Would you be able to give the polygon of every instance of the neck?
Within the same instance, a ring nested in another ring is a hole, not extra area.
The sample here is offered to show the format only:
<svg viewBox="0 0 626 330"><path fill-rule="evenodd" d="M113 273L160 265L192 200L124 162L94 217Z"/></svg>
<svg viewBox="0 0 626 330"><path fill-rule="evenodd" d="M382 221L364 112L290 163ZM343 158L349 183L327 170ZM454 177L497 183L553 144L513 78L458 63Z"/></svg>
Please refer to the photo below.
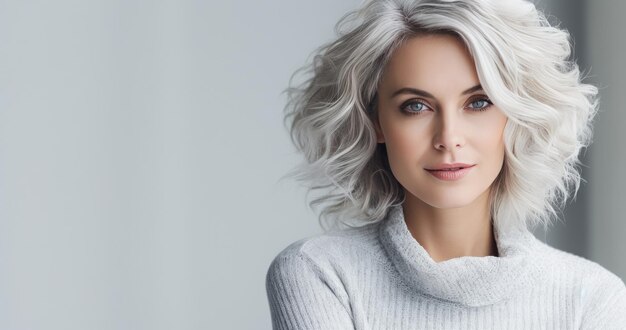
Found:
<svg viewBox="0 0 626 330"><path fill-rule="evenodd" d="M435 262L423 246L412 235L408 228L402 205L395 204L390 210L379 228L380 241L398 273L408 285L408 288L429 296L467 306L487 306L508 298L534 286L542 270L538 265L536 255L540 246L539 242L528 229L516 230L509 228L503 230L498 219L494 219L494 233L498 248L499 256L468 256L440 262ZM458 220L465 220L461 216Z"/></svg>
<svg viewBox="0 0 626 330"><path fill-rule="evenodd" d="M463 256L498 256L498 252L494 234L489 207L488 190L471 203L462 207L443 209L445 208L436 208L424 202L407 192L407 197L403 205L403 212L406 225L412 235L424 248L435 262L439 262Z"/></svg>

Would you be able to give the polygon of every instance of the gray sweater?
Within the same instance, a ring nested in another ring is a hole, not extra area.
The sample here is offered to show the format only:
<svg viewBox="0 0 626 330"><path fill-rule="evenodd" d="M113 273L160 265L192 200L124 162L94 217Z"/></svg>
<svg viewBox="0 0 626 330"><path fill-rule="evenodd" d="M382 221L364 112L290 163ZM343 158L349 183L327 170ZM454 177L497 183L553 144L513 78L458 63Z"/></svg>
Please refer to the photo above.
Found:
<svg viewBox="0 0 626 330"><path fill-rule="evenodd" d="M269 265L265 281L273 329L595 329L626 329L626 286L620 278L597 263L552 247L535 238L531 231L502 233L494 230L499 256L464 256L437 263L411 235L404 220L401 205L391 208L383 221L359 227L332 231L298 240L284 248Z"/></svg>

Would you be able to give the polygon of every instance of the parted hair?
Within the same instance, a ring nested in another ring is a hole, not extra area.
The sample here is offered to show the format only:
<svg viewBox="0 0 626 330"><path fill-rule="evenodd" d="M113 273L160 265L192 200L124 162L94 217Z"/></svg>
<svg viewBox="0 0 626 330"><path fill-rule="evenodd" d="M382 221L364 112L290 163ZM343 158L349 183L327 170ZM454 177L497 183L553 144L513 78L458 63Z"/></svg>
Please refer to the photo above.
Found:
<svg viewBox="0 0 626 330"><path fill-rule="evenodd" d="M384 144L377 143L373 121L377 115L376 102L377 88L386 65L394 50L409 38L419 34L442 33L455 35L465 44L473 59L481 85L490 99L508 118L504 133L505 155L502 169L492 186L490 200L491 217L502 226L547 227L555 221L568 198L576 195L580 185L580 151L591 143L593 119L598 109L598 88L584 82L572 51L573 41L568 31L550 23L544 13L527 0L370 0L343 16L335 27L337 38L317 48L302 67L293 74L286 90L285 123L293 143L305 159L286 174L306 183L307 193L322 192L308 203L310 207L323 206L318 219L325 230L335 227L357 227L379 221L385 216L390 206L401 204L405 198L403 189L391 172Z"/></svg>

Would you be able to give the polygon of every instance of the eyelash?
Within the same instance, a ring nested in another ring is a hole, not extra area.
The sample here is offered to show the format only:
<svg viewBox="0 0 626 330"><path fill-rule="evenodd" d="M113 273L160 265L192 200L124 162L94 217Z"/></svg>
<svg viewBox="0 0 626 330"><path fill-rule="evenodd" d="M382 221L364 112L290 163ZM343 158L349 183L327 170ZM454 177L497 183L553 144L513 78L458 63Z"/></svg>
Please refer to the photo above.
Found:
<svg viewBox="0 0 626 330"><path fill-rule="evenodd" d="M429 106L421 99L410 99L403 103L400 107L401 111L409 115L417 115L426 110L414 111L410 111L404 109L407 107L413 104L422 104L427 107ZM486 97L481 97L483 98L478 98L471 101L470 104L480 101L484 101L488 104L487 105L481 108L472 108L473 110L472 111L478 112L487 110L489 108L494 104Z"/></svg>

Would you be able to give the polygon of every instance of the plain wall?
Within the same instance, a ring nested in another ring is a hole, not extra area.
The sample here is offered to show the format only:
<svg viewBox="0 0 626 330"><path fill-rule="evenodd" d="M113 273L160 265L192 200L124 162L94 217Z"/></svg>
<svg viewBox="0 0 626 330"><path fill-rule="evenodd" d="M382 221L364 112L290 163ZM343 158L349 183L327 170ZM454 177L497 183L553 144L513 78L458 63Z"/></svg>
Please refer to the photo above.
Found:
<svg viewBox="0 0 626 330"><path fill-rule="evenodd" d="M581 175L583 179L579 191L575 197L570 199L563 213L559 222L554 223L552 227L545 233L542 228L535 230L535 234L538 238L555 247L585 257L589 257L589 219L591 215L590 208L589 188L590 166L591 161L589 149L584 149L581 157L583 165L581 168ZM572 41L572 58L576 59L581 71L587 72L589 68L586 51L586 24L583 10L584 6L584 0L552 0L548 1L535 1L538 8L543 10L551 24L559 26L569 31Z"/></svg>
<svg viewBox="0 0 626 330"><path fill-rule="evenodd" d="M590 182L591 192L590 201L589 258L603 265L614 272L626 281L626 195L623 190L626 185L626 174L620 167L626 163L626 148L623 143L626 139L626 131L624 127L626 120L625 106L626 102L626 67L623 62L626 54L626 22L623 18L626 8L626 2L618 0L609 0L605 1L588 1L583 9L587 26L585 35L589 45L585 48L590 64L592 81L601 88L601 112L596 119L594 145L590 150L591 162Z"/></svg>
<svg viewBox="0 0 626 330"><path fill-rule="evenodd" d="M60 329L270 329L270 319L264 284L266 270L273 256L294 238L319 231L314 214L307 209L297 185L279 180L297 159L282 123L283 91L292 72L300 66L314 48L332 38L334 23L358 1L184 1L61 0L57 1L0 1L0 226L0 330Z"/></svg>
<svg viewBox="0 0 626 330"><path fill-rule="evenodd" d="M626 244L624 238L626 234L626 198L622 188L626 185L626 173L617 169L626 159L626 148L620 143L626 139L626 131L621 127L626 121L626 115L623 109L626 97L623 92L626 88L626 70L622 62L623 55L626 50L626 39L622 31L626 30L626 24L620 15L626 11L626 3L618 0L603 1L565 0L553 0L538 3L538 7L545 9L548 14L557 17L549 17L551 21L567 29L572 36L574 44L573 58L577 60L586 82L596 85L599 89L600 104L599 112L594 121L594 141L581 157L583 164L581 168L584 181L575 201L570 202L567 207L562 218L563 222L558 223L546 233L536 230L536 236L556 247L593 260L626 280Z"/></svg>

